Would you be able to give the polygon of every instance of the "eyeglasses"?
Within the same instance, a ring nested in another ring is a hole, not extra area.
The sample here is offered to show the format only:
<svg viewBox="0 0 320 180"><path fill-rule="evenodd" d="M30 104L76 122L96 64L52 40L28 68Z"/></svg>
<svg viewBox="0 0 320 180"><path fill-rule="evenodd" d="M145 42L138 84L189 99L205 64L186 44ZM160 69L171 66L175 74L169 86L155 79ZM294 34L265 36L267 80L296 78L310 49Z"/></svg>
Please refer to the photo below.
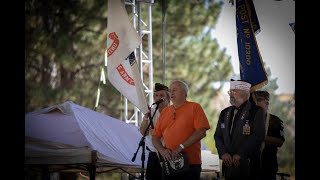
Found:
<svg viewBox="0 0 320 180"><path fill-rule="evenodd" d="M227 90L228 95L232 94L239 91L235 90L237 89L233 89L228 91Z"/></svg>

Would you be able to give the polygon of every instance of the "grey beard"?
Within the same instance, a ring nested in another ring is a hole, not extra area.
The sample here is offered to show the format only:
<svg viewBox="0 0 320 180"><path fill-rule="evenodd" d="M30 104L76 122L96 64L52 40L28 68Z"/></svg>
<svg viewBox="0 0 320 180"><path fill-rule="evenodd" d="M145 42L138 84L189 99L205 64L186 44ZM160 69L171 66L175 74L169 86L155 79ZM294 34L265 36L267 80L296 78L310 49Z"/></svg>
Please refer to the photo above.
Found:
<svg viewBox="0 0 320 180"><path fill-rule="evenodd" d="M230 98L229 101L232 106L236 105L235 104L235 99L234 98Z"/></svg>
<svg viewBox="0 0 320 180"><path fill-rule="evenodd" d="M232 106L234 106L238 107L244 103L244 99L242 98L237 98L239 99L234 98L230 98L229 101Z"/></svg>

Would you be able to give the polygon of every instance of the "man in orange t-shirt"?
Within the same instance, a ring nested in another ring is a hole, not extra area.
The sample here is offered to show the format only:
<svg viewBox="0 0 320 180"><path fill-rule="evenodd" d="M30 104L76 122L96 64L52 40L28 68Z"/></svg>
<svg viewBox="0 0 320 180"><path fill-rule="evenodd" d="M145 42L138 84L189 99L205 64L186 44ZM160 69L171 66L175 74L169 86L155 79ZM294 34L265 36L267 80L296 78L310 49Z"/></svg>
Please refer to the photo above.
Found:
<svg viewBox="0 0 320 180"><path fill-rule="evenodd" d="M188 90L188 86L183 81L175 80L171 82L169 87L171 100L173 104L167 107L162 111L152 134L152 138L153 144L165 161L170 160L177 159L180 152L184 152L187 154L189 169L183 173L175 175L164 175L164 180L175 179L183 179L198 180L200 179L201 165L201 147L200 140L206 136L206 132L210 127L208 120L200 104L193 102L186 101ZM165 145L163 146L160 140L162 137Z"/></svg>

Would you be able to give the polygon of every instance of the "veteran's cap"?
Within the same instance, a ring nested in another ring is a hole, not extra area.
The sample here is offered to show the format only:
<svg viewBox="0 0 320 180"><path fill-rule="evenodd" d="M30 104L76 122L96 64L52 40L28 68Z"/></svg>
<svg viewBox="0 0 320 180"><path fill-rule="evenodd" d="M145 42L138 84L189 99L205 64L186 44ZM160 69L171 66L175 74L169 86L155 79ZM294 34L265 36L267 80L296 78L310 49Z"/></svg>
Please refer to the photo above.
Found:
<svg viewBox="0 0 320 180"><path fill-rule="evenodd" d="M256 97L257 100L263 99L267 99L265 100L269 101L270 95L267 91L255 91L254 93Z"/></svg>
<svg viewBox="0 0 320 180"><path fill-rule="evenodd" d="M169 91L169 88L163 84L159 83L155 83L154 92L161 91L159 90L164 90Z"/></svg>
<svg viewBox="0 0 320 180"><path fill-rule="evenodd" d="M230 89L234 89L247 90L249 91L251 87L251 84L247 82L241 80L237 80L231 79L230 84Z"/></svg>

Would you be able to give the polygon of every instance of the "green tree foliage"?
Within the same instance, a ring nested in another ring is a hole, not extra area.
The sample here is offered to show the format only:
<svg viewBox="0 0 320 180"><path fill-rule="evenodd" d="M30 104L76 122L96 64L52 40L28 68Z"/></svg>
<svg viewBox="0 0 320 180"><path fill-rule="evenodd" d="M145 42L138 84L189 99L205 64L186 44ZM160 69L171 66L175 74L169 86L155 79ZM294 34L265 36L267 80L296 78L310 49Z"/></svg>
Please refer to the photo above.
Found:
<svg viewBox="0 0 320 180"><path fill-rule="evenodd" d="M25 107L26 111L31 111L36 109L70 100L87 107L93 108L95 101L97 89L100 77L100 68L104 63L104 52L106 48L107 6L107 2L102 0L87 0L83 1L65 0L51 0L45 1L29 0L25 2L25 98ZM112 110L119 106L117 99L120 98L119 93L114 89L112 85L108 84L101 89L109 91L101 91L107 95L102 94L101 106L104 106L105 112L111 114Z"/></svg>
<svg viewBox="0 0 320 180"><path fill-rule="evenodd" d="M26 21L25 26L25 80L26 84L25 93L25 111L31 111L35 109L69 100L84 106L93 108L100 77L100 69L103 65L104 53L106 48L107 8L107 2L90 0L82 1L75 1L71 0L61 1L50 0L43 2L32 0L27 0L25 4ZM204 106L207 114L212 114L212 108L208 107L209 102L205 100L215 96L215 92L212 86L212 82L227 79L232 69L229 58L219 48L216 41L211 39L208 29L213 28L220 12L221 4L215 4L211 1L204 2L200 1L167 1L166 17L167 27L166 32L167 44L167 85L171 79L184 79L191 86L190 99L197 101ZM161 35L162 37L161 1L156 1L153 5L153 38L154 82L161 80L162 66ZM122 106L120 93L107 81L107 85L101 85L101 96L98 110L114 117L120 116ZM142 15L146 18L146 10ZM130 7L127 6L128 11L130 15ZM203 96L198 96L199 92Z"/></svg>

